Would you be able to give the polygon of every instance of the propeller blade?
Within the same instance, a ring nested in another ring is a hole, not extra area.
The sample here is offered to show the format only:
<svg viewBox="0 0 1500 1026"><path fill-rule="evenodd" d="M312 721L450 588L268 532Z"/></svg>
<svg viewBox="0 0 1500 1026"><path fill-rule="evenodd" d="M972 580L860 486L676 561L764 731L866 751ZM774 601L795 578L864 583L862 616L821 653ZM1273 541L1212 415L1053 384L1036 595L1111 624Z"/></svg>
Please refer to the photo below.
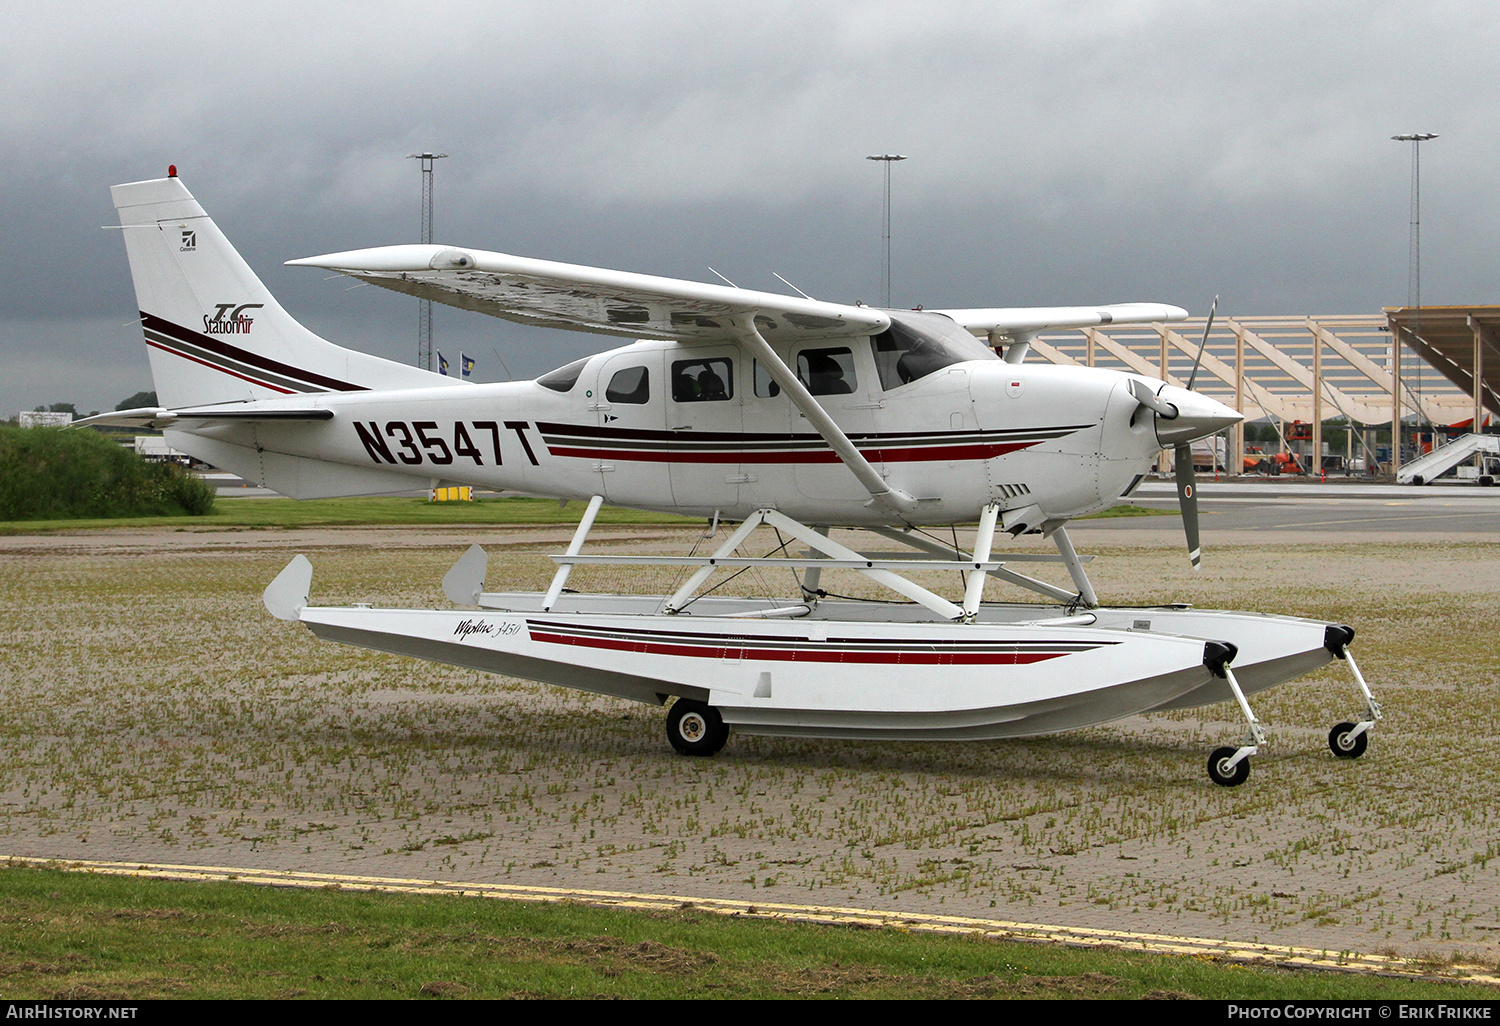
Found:
<svg viewBox="0 0 1500 1026"><path fill-rule="evenodd" d="M1175 447L1175 476L1179 499L1179 504L1185 531L1190 561L1195 571L1200 569L1201 551L1195 476L1192 457L1191 444L1180 444Z"/></svg>
<svg viewBox="0 0 1500 1026"><path fill-rule="evenodd" d="M1155 392L1141 380L1131 378L1128 384L1133 397L1140 404L1136 412L1143 408L1152 410L1166 420L1174 420L1180 415L1177 407L1158 398Z"/></svg>
<svg viewBox="0 0 1500 1026"><path fill-rule="evenodd" d="M1213 300L1198 353L1186 387L1192 391L1206 346L1215 316L1219 297L1217 294Z"/></svg>

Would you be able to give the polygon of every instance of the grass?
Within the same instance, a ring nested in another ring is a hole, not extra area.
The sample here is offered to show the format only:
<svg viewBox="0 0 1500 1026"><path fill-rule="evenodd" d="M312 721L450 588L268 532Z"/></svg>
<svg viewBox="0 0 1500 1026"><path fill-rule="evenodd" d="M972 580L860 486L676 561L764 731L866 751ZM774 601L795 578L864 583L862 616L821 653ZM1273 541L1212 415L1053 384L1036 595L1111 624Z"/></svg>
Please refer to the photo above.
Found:
<svg viewBox="0 0 1500 1026"><path fill-rule="evenodd" d="M1106 519L1151 516L1179 516L1179 511L1175 509L1159 509L1142 507L1130 504L1121 504L1103 511L1077 518L1081 520Z"/></svg>
<svg viewBox="0 0 1500 1026"><path fill-rule="evenodd" d="M0 535L113 528L274 528L412 525L527 525L576 524L582 512L583 503L560 504L557 500L527 497L502 497L463 502L433 503L424 498L351 498L311 500L252 498L221 499L210 514L193 517L189 523L178 517L144 517L0 521ZM604 505L596 520L599 525L698 523L701 519ZM1124 505L1083 519L1115 517L1176 515L1174 511L1156 510Z"/></svg>
<svg viewBox="0 0 1500 1026"><path fill-rule="evenodd" d="M188 528L286 528L328 526L555 524L576 524L583 510L580 502L564 507L557 500L527 497L507 497L461 502L431 502L423 497L298 500L283 498L241 498L218 501L212 514L194 517L189 524L178 518L152 517L0 521L0 535L111 528L183 527ZM702 519L604 506L595 521L601 525L687 523Z"/></svg>
<svg viewBox="0 0 1500 1026"><path fill-rule="evenodd" d="M1494 991L1473 985L1246 966L1198 957L1145 955L925 934L895 929L870 930L724 917L690 909L653 913L475 898L274 888L228 883L189 884L10 866L0 871L0 974L8 1000L102 1000L290 998L935 998L1047 998L1134 999L1152 997L1305 1000L1487 1000Z"/></svg>

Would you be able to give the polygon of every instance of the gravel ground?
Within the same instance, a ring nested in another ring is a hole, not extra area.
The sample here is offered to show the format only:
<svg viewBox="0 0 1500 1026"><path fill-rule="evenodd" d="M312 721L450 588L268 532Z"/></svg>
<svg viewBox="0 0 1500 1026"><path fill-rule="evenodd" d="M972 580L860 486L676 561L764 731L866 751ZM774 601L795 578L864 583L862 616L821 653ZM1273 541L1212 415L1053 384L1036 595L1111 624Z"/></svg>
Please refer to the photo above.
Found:
<svg viewBox="0 0 1500 1026"><path fill-rule="evenodd" d="M1201 606L1280 611L1355 624L1359 661L1387 714L1360 761L1334 760L1325 745L1328 728L1360 707L1342 663L1256 698L1256 712L1274 731L1246 786L1221 790L1203 772L1209 749L1238 742L1243 724L1230 706L1151 716L1048 738L964 744L819 741L735 736L714 760L680 759L666 747L660 709L321 643L300 626L274 621L260 606L259 592L294 552L308 553L316 569L313 602L445 607L438 581L471 540L491 550L490 588L542 588L568 529L127 530L0 538L5 585L0 622L0 855L131 860L601 888L962 914L1034 922L1496 963L1500 957L1500 814L1496 810L1500 546L1476 535L1216 534L1202 574L1191 574L1174 533L1078 527L1073 532L1104 602L1188 601ZM674 528L600 528L594 551L685 553L694 534ZM650 571L579 569L571 585L662 592L671 580ZM748 575L735 584L786 591L787 578Z"/></svg>

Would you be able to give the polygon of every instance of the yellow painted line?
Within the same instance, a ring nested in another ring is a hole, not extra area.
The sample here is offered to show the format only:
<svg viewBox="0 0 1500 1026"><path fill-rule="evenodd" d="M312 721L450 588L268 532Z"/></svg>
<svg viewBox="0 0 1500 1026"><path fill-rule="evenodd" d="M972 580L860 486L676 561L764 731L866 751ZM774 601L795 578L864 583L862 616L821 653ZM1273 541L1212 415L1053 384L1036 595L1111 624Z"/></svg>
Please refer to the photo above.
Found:
<svg viewBox="0 0 1500 1026"><path fill-rule="evenodd" d="M7 865L33 866L109 875L190 881L229 881L263 885L466 896L540 902L573 902L603 907L658 910L691 908L716 914L838 925L855 925L913 931L977 935L993 939L1039 942L1164 954L1218 957L1238 961L1292 967L1359 971L1500 985L1500 977L1489 967L1474 965L1441 965L1379 955L1149 933L1070 927L937 914L633 892L490 883L476 883L230 867L116 862L0 856Z"/></svg>

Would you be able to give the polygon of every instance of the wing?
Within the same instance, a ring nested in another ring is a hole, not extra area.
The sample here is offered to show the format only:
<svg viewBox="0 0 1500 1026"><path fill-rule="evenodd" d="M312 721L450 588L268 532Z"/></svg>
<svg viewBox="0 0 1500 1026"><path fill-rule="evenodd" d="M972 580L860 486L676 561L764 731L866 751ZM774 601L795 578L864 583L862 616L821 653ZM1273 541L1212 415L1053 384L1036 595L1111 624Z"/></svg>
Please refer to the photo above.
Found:
<svg viewBox="0 0 1500 1026"><path fill-rule="evenodd" d="M379 286L448 305L524 323L644 339L679 341L723 340L734 337L730 322L749 313L764 339L775 341L877 334L889 327L889 316L874 308L830 303L711 284L436 245L402 245L337 253L288 261L289 265L330 269Z"/></svg>
<svg viewBox="0 0 1500 1026"><path fill-rule="evenodd" d="M998 335L1006 336L1031 335L1042 332L1117 324L1183 321L1189 316L1186 310L1171 305L1148 303L1127 303L1096 306L1070 307L996 308L933 311L948 316L977 336Z"/></svg>

